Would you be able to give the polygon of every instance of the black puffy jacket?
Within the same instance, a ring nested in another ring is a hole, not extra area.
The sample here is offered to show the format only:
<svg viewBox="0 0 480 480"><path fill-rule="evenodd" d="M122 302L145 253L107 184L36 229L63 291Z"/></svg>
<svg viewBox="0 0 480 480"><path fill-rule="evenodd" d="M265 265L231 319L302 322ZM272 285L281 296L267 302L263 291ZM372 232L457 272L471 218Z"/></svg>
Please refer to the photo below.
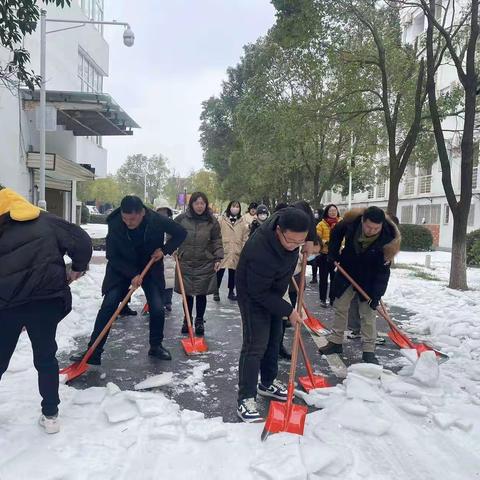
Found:
<svg viewBox="0 0 480 480"><path fill-rule="evenodd" d="M64 257L66 253L72 260L72 271L86 271L92 254L92 246L90 238L86 232L81 228L47 212L41 212L38 217L27 221L14 221L8 213L4 214L0 228L0 310L16 307L37 300L46 300L56 298L63 298L65 305L65 315L71 310L71 293L68 285Z"/></svg>
<svg viewBox="0 0 480 480"><path fill-rule="evenodd" d="M242 251L236 272L236 282L238 301L243 302L251 302L258 308L265 310L272 315L280 317L288 317L294 308L283 299L295 270L299 256L299 248L289 252L283 248L275 233L279 215L274 215L274 221L264 222L247 241Z"/></svg>
<svg viewBox="0 0 480 480"><path fill-rule="evenodd" d="M336 225L332 231L329 243L329 260L338 261L347 272L366 292L371 298L377 301L383 296L387 288L390 275L390 264L394 257L399 252L401 239L399 230L393 222L388 217L384 223L379 237L364 252L358 252L355 246L357 232L361 229L362 209L355 209L345 213L343 220ZM336 298L340 298L350 285L348 281L340 272L336 272L333 284L333 290ZM345 243L343 250L340 252L343 239ZM364 301L362 296L359 300Z"/></svg>
<svg viewBox="0 0 480 480"><path fill-rule="evenodd" d="M143 221L146 223L144 237L143 254L139 256L129 236L129 230L122 219L119 207L111 213L107 219L108 227L108 232L106 240L106 257L108 261L105 276L102 287L102 293L104 294L119 284L131 281L135 276L140 274L155 250L159 248L163 251L164 255L171 255L185 239L187 232L183 227L174 221L147 208L145 216ZM154 264L147 275L152 277L163 287L165 282L164 275L163 260ZM169 235L169 240L165 243L165 234Z"/></svg>

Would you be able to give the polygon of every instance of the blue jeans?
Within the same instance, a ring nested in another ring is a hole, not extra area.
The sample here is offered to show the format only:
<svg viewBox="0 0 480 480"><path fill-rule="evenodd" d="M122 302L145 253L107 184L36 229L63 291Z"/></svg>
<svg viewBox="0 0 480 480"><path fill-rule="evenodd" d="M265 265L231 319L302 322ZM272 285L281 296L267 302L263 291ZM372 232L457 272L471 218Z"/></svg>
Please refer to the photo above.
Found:
<svg viewBox="0 0 480 480"><path fill-rule="evenodd" d="M150 346L154 346L161 345L164 337L163 333L165 320L164 301L164 288L148 277L143 282L142 286L149 306L149 327L150 331L149 340ZM89 343L89 347L93 344L125 296L128 290L130 282L127 281L116 286L105 294L101 307L97 315L93 331ZM100 357L102 353L108 336L108 331L99 344L94 353L95 356Z"/></svg>

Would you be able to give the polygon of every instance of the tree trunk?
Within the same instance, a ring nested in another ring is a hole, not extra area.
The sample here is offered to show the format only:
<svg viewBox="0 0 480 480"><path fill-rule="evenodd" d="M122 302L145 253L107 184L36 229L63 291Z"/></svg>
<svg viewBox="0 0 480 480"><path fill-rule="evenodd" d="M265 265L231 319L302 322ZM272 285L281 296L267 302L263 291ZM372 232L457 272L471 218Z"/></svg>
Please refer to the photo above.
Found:
<svg viewBox="0 0 480 480"><path fill-rule="evenodd" d="M466 271L466 235L468 216L468 210L464 209L458 209L457 215L453 215L454 221L453 226L452 249L451 265L449 283L449 287L455 289L464 290L468 290Z"/></svg>
<svg viewBox="0 0 480 480"><path fill-rule="evenodd" d="M397 213L399 197L399 193L400 177L397 175L391 172L389 182L389 192L388 197L387 212L389 215L393 215L398 216Z"/></svg>

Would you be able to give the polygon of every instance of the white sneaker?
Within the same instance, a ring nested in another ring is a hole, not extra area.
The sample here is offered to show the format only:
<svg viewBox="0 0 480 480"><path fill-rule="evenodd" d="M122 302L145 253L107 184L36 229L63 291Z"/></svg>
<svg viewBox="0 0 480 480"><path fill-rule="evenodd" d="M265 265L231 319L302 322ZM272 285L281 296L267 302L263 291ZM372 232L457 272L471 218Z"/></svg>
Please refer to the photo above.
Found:
<svg viewBox="0 0 480 480"><path fill-rule="evenodd" d="M58 414L54 416L46 416L42 414L39 419L39 425L43 428L44 428L46 433L49 434L54 434L59 432L60 430L60 422L58 416Z"/></svg>

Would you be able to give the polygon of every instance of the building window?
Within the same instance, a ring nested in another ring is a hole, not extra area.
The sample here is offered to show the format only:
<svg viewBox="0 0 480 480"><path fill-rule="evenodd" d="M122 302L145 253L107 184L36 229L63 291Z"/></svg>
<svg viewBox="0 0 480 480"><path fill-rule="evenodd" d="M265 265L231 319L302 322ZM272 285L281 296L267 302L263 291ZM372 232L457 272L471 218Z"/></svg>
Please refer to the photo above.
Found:
<svg viewBox="0 0 480 480"><path fill-rule="evenodd" d="M443 223L444 225L448 225L449 224L450 212L450 208L448 204L444 204L444 210Z"/></svg>
<svg viewBox="0 0 480 480"><path fill-rule="evenodd" d="M374 197L374 188L370 186L371 187L367 187L368 197L368 199L373 199Z"/></svg>
<svg viewBox="0 0 480 480"><path fill-rule="evenodd" d="M475 205L473 204L471 204L468 217L468 221L467 225L469 226L473 226L474 225L475 215Z"/></svg>
<svg viewBox="0 0 480 480"><path fill-rule="evenodd" d="M78 76L80 80L80 90L83 92L90 92L99 93L103 91L103 76L99 69L95 65L88 57L83 51L79 50L78 55Z"/></svg>
<svg viewBox="0 0 480 480"><path fill-rule="evenodd" d="M418 190L418 194L423 194L431 192L432 176L432 167L431 166L427 167L419 168Z"/></svg>
<svg viewBox="0 0 480 480"><path fill-rule="evenodd" d="M380 180L378 184L377 182L376 194L376 198L385 198L386 190L386 181L384 180Z"/></svg>
<svg viewBox="0 0 480 480"><path fill-rule="evenodd" d="M404 195L413 195L415 192L415 172L416 168L415 164L408 164L404 175Z"/></svg>
<svg viewBox="0 0 480 480"><path fill-rule="evenodd" d="M440 224L441 210L441 205L417 205L416 212L416 224L423 224L438 225Z"/></svg>
<svg viewBox="0 0 480 480"><path fill-rule="evenodd" d="M327 191L325 195L326 195L326 202L331 203L332 201L332 191L330 190L328 191Z"/></svg>
<svg viewBox="0 0 480 480"><path fill-rule="evenodd" d="M407 206L402 206L401 209L401 223L409 224L413 223L413 205L409 205Z"/></svg>
<svg viewBox="0 0 480 480"><path fill-rule="evenodd" d="M104 21L104 0L81 0L81 7L84 13L89 20L96 21ZM94 25L97 30L103 34L103 25Z"/></svg>

